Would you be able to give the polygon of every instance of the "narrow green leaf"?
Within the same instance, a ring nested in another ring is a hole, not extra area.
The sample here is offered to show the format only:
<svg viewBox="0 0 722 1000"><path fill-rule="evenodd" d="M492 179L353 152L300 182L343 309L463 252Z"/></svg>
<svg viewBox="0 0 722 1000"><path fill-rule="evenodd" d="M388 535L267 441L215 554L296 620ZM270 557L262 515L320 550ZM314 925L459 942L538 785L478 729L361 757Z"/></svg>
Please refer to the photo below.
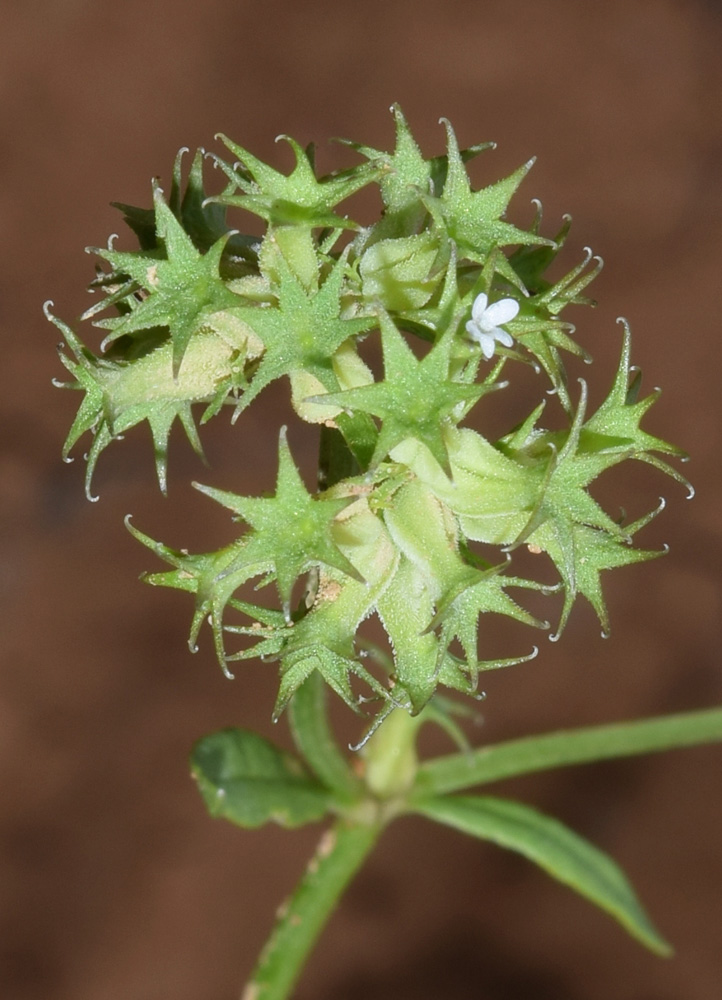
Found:
<svg viewBox="0 0 722 1000"><path fill-rule="evenodd" d="M610 914L635 938L655 953L664 956L671 955L672 949L659 934L645 913L624 873L610 857L558 821L520 803L488 797L441 797L419 802L414 806L414 810L438 822L480 839L488 840L521 854Z"/></svg>
<svg viewBox="0 0 722 1000"><path fill-rule="evenodd" d="M326 685L320 673L316 669L296 691L290 702L290 723L295 744L318 779L326 786L346 799L360 798L364 790L362 782L352 771L347 760L340 751L330 727L326 705Z"/></svg>
<svg viewBox="0 0 722 1000"><path fill-rule="evenodd" d="M281 750L255 733L232 727L203 737L194 747L191 757L191 770L210 814L224 818L242 827L255 828L271 820L287 828L320 820L329 810L333 802L328 792L311 778L297 759Z"/></svg>
<svg viewBox="0 0 722 1000"><path fill-rule="evenodd" d="M576 764L636 755L707 743L722 742L722 707L642 720L590 727L523 738L477 749L467 753L444 756L423 765L419 770L417 786L422 794L442 794L523 774Z"/></svg>

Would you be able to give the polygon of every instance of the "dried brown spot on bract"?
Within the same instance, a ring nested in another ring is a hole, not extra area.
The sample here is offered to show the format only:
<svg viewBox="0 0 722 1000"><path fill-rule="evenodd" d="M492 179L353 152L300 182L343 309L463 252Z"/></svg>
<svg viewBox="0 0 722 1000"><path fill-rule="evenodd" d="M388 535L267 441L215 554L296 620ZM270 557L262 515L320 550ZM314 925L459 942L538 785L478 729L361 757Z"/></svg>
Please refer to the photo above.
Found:
<svg viewBox="0 0 722 1000"><path fill-rule="evenodd" d="M322 578L319 584L316 596L315 605L322 603L335 601L338 597L343 589L341 584L337 581L331 578Z"/></svg>

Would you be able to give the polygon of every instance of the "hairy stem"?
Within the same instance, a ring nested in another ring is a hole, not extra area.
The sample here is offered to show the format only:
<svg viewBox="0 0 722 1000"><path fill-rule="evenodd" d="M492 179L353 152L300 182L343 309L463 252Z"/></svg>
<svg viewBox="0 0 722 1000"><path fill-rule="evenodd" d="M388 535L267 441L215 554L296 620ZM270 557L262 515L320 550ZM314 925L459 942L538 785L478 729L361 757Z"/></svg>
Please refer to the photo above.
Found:
<svg viewBox="0 0 722 1000"><path fill-rule="evenodd" d="M281 908L274 929L262 952L255 970L244 990L241 1000L285 1000L289 997L309 954L332 913L341 895L373 847L382 829L381 823L356 823L340 820L322 836L316 851L294 893Z"/></svg>
<svg viewBox="0 0 722 1000"><path fill-rule="evenodd" d="M334 737L328 720L326 684L318 672L314 671L295 693L290 703L289 712L291 731L296 746L317 778L339 795L349 800L358 799L363 791L362 783L352 770L346 757L342 754Z"/></svg>

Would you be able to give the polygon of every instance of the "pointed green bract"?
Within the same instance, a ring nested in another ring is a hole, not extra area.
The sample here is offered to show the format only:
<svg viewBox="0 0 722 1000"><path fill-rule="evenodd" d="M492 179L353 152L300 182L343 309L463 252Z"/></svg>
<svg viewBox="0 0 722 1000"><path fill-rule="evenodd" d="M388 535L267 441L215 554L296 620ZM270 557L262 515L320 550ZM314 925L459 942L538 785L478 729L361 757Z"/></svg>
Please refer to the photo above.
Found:
<svg viewBox="0 0 722 1000"><path fill-rule="evenodd" d="M648 462L668 474L691 490L690 483L676 470L651 453L657 452L679 458L686 458L684 450L642 430L640 426L641 420L659 396L661 390L657 389L644 399L639 400L638 396L641 380L641 371L631 372L631 331L626 321L621 320L624 330L623 345L617 374L610 392L605 401L585 426L585 432L601 443L599 451L604 444L604 439L628 441L629 456Z"/></svg>
<svg viewBox="0 0 722 1000"><path fill-rule="evenodd" d="M483 573L477 574L477 578L456 593L452 592L439 604L436 617L431 625L439 625L439 632L442 648L447 649L454 638L458 638L466 657L465 668L468 672L473 686L476 687L478 671L497 667L497 662L479 661L477 649L478 639L478 622L481 615L488 613L503 614L522 623L538 628L548 627L548 623L540 621L514 601L506 592L506 587L517 587L543 590L542 585L529 580L501 575L495 567ZM515 662L521 662L526 657L522 657Z"/></svg>
<svg viewBox="0 0 722 1000"><path fill-rule="evenodd" d="M372 465L378 464L399 444L412 437L424 444L441 466L448 469L449 464L444 437L446 426L453 421L453 411L460 405L477 400L485 391L483 387L460 384L449 379L450 353L453 331L449 331L422 360L418 361L388 315L382 314L380 319L384 362L384 381L319 398L335 403L351 411L359 411L381 418L382 424L372 459Z"/></svg>
<svg viewBox="0 0 722 1000"><path fill-rule="evenodd" d="M334 357L345 342L371 329L376 324L373 317L344 318L340 298L346 263L346 255L341 255L319 290L309 294L291 270L281 252L274 257L279 276L278 307L244 307L236 314L261 340L265 350L248 389L240 400L239 411L245 409L268 384L279 378L303 373L313 376L325 389L332 390L339 386L334 367Z"/></svg>
<svg viewBox="0 0 722 1000"><path fill-rule="evenodd" d="M567 525L565 530L549 522L530 537L530 544L537 545L546 551L555 563L564 584L564 605L555 638L559 637L565 625L577 594L582 593L594 608L605 635L609 632L610 624L601 586L600 575L602 571L656 558L667 550L651 551L631 547L631 540L634 534L648 523L659 512L655 510L625 529L629 539L621 539L607 532L580 524Z"/></svg>
<svg viewBox="0 0 722 1000"><path fill-rule="evenodd" d="M315 498L308 493L291 456L283 427L279 445L279 465L275 496L271 498L244 497L198 485L200 490L230 509L253 529L239 558L241 562L269 562L273 568L287 621L290 621L290 604L292 589L298 577L312 565L321 564L338 569L359 580L359 573L337 546L331 535L333 519L349 504L349 499ZM226 572L231 575L235 568L232 562Z"/></svg>
<svg viewBox="0 0 722 1000"><path fill-rule="evenodd" d="M178 153L174 164L168 206L196 247L204 253L220 239L226 239L224 267L235 271L240 267L243 274L242 262L251 263L257 259L258 238L243 235L231 229L226 220L226 208L209 200L204 184L203 165L207 155L203 149L196 149L184 190L182 171L183 158L188 149L183 147ZM123 212L124 219L136 235L143 250L154 250L160 247L155 208L143 209L114 201L113 206Z"/></svg>
<svg viewBox="0 0 722 1000"><path fill-rule="evenodd" d="M551 243L534 232L522 230L502 220L512 197L534 161L530 160L509 177L479 191L472 191L468 176L453 129L448 121L444 120L447 133L448 168L444 187L439 198L427 201L430 212L436 210L442 218L450 236L455 242L462 256L483 263L485 256L495 247L516 244L547 244Z"/></svg>
<svg viewBox="0 0 722 1000"><path fill-rule="evenodd" d="M82 389L85 395L66 440L63 453L66 458L77 441L87 432L93 433L94 439L87 458L86 491L90 498L92 478L99 455L112 442L134 426L147 420L151 430L156 468L161 491L167 492L167 456L170 431L176 420L181 423L194 450L201 455L202 449L192 411L192 404L203 403L211 407L221 406L226 398L234 399L245 384L243 365L249 353L243 340L236 346L216 334L209 332L194 339L189 348L189 363L175 378L173 372L173 348L169 342L131 361L98 358L82 345L70 327L51 316L75 358L61 353L61 360L76 381L70 387Z"/></svg>
<svg viewBox="0 0 722 1000"><path fill-rule="evenodd" d="M396 131L396 147L393 155L354 143L347 142L371 161L381 162L387 167L380 179L379 186L387 213L396 215L411 205L418 203L418 194L428 189L431 181L431 163L424 158L398 105L393 105L391 109L395 119Z"/></svg>
<svg viewBox="0 0 722 1000"><path fill-rule="evenodd" d="M378 181L385 212L378 226L378 234L388 237L397 236L402 237L421 228L428 209L425 200L426 196L440 193L448 173L448 156L443 156L425 159L399 106L395 103L391 108L396 127L396 145L393 153L388 153L346 140L344 142L366 157L371 163L384 166ZM464 162L487 148L493 147L494 143L481 143L459 153Z"/></svg>
<svg viewBox="0 0 722 1000"><path fill-rule="evenodd" d="M305 150L289 136L281 136L292 148L296 162L291 175L285 175L264 163L242 147L222 135L218 136L241 162L244 170L230 173L231 183L228 191L214 200L221 204L243 208L262 217L274 226L295 225L303 227L328 227L357 228L355 223L330 211L337 205L380 176L382 169L372 164L363 165L342 173L317 179L309 149ZM241 190L242 194L233 194L234 187Z"/></svg>
<svg viewBox="0 0 722 1000"><path fill-rule="evenodd" d="M244 523L240 536L212 553L193 554L161 544L130 528L170 568L146 576L149 583L187 591L195 600L190 640L194 648L208 619L218 660L230 676L229 664L259 657L279 672L276 718L309 679L321 677L351 709L376 712L376 724L398 706L419 714L440 686L473 695L480 672L523 662L536 654L529 644L498 658L484 654L485 615L502 615L524 626L547 626L523 607L524 592L562 590L559 636L579 595L592 604L606 633L610 627L601 584L605 571L659 555L632 543L656 512L622 524L592 494L595 479L626 460L643 461L687 484L667 460L683 452L640 427L658 393L638 399L639 379L630 366L630 335L625 325L621 360L609 395L590 416L586 388L568 377L564 356L588 359L570 320L602 263L589 251L560 277L548 278L568 236L568 217L546 238L540 204L526 229L507 220L514 196L534 161L475 191L466 164L493 143L461 148L448 120L444 153L427 157L398 106L392 107L395 137L391 151L349 142L360 163L324 177L316 175L313 150L285 136L295 160L288 175L223 137L237 164L213 157L226 188L211 194L204 180L205 152L197 150L184 183L181 152L174 164L167 203L156 183L150 210L120 206L141 245L136 253L109 247L96 251L109 267L92 283L98 299L80 318L107 334L95 353L71 327L51 317L68 344L62 358L82 399L65 444L64 456L88 434L87 491L100 453L137 424L148 422L160 486L166 491L169 434L177 422L200 453L203 425L229 408L242 435L248 412L273 382L287 382L291 405L300 421L322 427L321 490L308 492L281 434L276 491L259 497L200 487ZM494 439L495 399L520 361L537 367L541 385L557 397ZM365 186L377 185L383 206L382 218L367 226L342 214L341 203ZM389 636L390 655L367 658L361 624L375 616ZM260 237L231 231L225 213L241 207L268 223ZM519 574L517 552L523 545L540 556L538 577Z"/></svg>
<svg viewBox="0 0 722 1000"><path fill-rule="evenodd" d="M192 337L205 329L215 329L214 317L227 311L232 318L233 311L240 303L221 278L219 272L220 262L228 237L223 235L204 255L200 253L164 201L161 188L154 186L155 219L157 236L165 252L165 259L144 253L127 253L110 249L94 251L110 263L115 273L129 276L146 296L125 315L117 319L97 321L96 325L110 330L105 343L111 343L119 338L158 328L167 328L173 345L173 373L177 376L186 350Z"/></svg>

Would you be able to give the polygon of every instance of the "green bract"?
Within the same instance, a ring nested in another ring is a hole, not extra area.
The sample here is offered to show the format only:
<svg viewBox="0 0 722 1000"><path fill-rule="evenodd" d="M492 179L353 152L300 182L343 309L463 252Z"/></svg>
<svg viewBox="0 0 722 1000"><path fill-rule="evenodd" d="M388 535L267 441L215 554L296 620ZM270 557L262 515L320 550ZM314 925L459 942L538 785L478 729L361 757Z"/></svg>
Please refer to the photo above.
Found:
<svg viewBox="0 0 722 1000"><path fill-rule="evenodd" d="M275 494L256 498L199 487L232 511L243 527L224 549L201 556L175 550L130 530L173 568L147 577L149 583L187 590L195 599L191 645L208 618L221 664L261 656L281 671L276 716L310 675L318 674L353 708L375 703L376 724L398 706L418 714L440 685L473 694L481 671L521 662L535 653L529 645L503 658L484 658L477 635L485 614L503 615L537 628L548 626L522 607L509 592L553 589L515 571L517 547L548 555L564 591L558 636L579 593L593 605L605 632L609 625L600 580L602 571L660 554L633 547L633 537L658 511L625 525L609 515L588 491L599 474L627 459L644 461L685 482L660 456L682 456L682 451L642 430L640 423L657 394L638 400L639 376L630 370L630 336L625 323L620 364L607 399L590 415L585 384L568 381L561 352L584 357L566 308L589 303L582 293L600 268L589 253L560 279L546 277L569 231L568 219L553 239L541 235L541 209L526 227L505 220L510 201L534 161L498 182L474 191L465 164L490 144L461 151L448 121L446 156L424 159L399 108L394 108L397 141L391 154L349 142L363 162L338 174L316 177L312 152L289 139L296 165L287 177L224 138L237 163L214 159L227 183L222 193L208 197L203 180L203 152L196 153L184 192L179 154L167 202L156 184L151 211L121 206L141 245L138 251L95 250L106 266L93 284L103 296L80 320L106 331L99 353L92 352L67 324L51 316L70 351L61 356L83 398L65 445L66 454L87 431L92 435L87 464L87 493L98 457L111 441L145 419L150 425L160 485L165 492L168 436L177 418L199 452L198 426L229 408L243 435L243 414L273 381L286 378L298 421L320 426L322 483L316 492L303 482L293 458L297 432L269 425L266 448L281 446ZM539 371L539 396L555 395L548 429L542 401L520 425L492 441L474 408L481 398L503 388L520 361ZM384 208L380 220L367 227L341 213L339 204L370 183L378 187ZM374 615L387 631L391 656L372 655L357 630ZM242 236L225 218L228 210L253 213L268 225L263 237ZM365 338L380 347L383 376L376 377L358 347ZM324 807L314 787L298 778L300 812ZM268 757L262 777L285 775L285 762ZM251 580L265 590L260 603L244 586ZM240 637L241 649L228 645L228 636Z"/></svg>

